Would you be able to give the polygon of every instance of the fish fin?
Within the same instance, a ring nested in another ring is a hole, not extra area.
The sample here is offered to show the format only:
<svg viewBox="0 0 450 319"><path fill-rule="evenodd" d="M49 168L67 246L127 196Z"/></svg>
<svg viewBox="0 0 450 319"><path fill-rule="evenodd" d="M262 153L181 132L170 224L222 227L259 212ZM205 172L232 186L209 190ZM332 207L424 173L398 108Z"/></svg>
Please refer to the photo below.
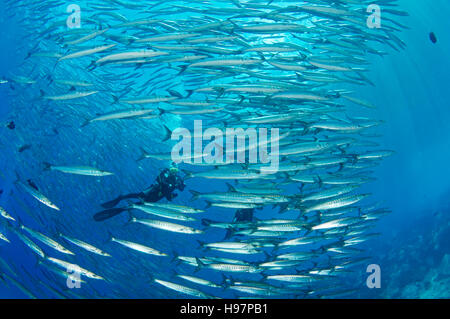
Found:
<svg viewBox="0 0 450 319"><path fill-rule="evenodd" d="M161 108L158 108L159 113L158 116L161 116L167 112L163 109Z"/></svg>
<svg viewBox="0 0 450 319"><path fill-rule="evenodd" d="M108 235L106 236L108 236L106 241L104 242L107 243L108 243L114 240L115 239L112 233L108 230L107 233Z"/></svg>
<svg viewBox="0 0 450 319"><path fill-rule="evenodd" d="M172 256L171 263L172 263L178 260L179 254L178 254L174 251L172 251L173 258Z"/></svg>
<svg viewBox="0 0 450 319"><path fill-rule="evenodd" d="M226 229L226 233L223 240L226 240L231 238L232 237L234 228L232 227L230 227Z"/></svg>
<svg viewBox="0 0 450 319"><path fill-rule="evenodd" d="M181 66L181 68L179 69L181 69L179 73L177 74L180 75L186 71L187 67L187 65L183 65L185 66Z"/></svg>
<svg viewBox="0 0 450 319"><path fill-rule="evenodd" d="M217 93L217 96L218 98L223 96L223 95L225 91L225 89L223 88L218 88L220 89L216 89Z"/></svg>
<svg viewBox="0 0 450 319"><path fill-rule="evenodd" d="M227 187L228 187L228 191L231 192L237 192L236 188L230 184L228 183L226 183Z"/></svg>
<svg viewBox="0 0 450 319"><path fill-rule="evenodd" d="M44 166L44 171L46 171L50 170L52 165L51 164L47 162L43 162Z"/></svg>
<svg viewBox="0 0 450 319"><path fill-rule="evenodd" d="M210 225L212 221L208 219L202 219L201 221L202 225L207 226L209 226Z"/></svg>
<svg viewBox="0 0 450 319"><path fill-rule="evenodd" d="M17 227L18 229L22 229L22 226L24 226L22 219L21 220L20 216L17 216Z"/></svg>
<svg viewBox="0 0 450 319"><path fill-rule="evenodd" d="M186 176L185 175L184 180L186 180L192 178L193 178L193 173L186 170L181 169L181 170ZM195 194L192 191L190 192L193 194Z"/></svg>
<svg viewBox="0 0 450 319"><path fill-rule="evenodd" d="M195 257L197 264L196 269L195 267L194 273L197 273L202 267L204 265L198 257Z"/></svg>
<svg viewBox="0 0 450 319"><path fill-rule="evenodd" d="M184 98L189 98L194 92L194 90L186 90L188 93L186 97Z"/></svg>
<svg viewBox="0 0 450 319"><path fill-rule="evenodd" d="M314 179L316 183L317 182L319 185L319 187L322 187L323 186L323 182L320 176L316 176Z"/></svg>
<svg viewBox="0 0 450 319"><path fill-rule="evenodd" d="M205 266L205 263L202 262L200 258L196 257L195 259L196 259L198 265L199 265L203 267Z"/></svg>
<svg viewBox="0 0 450 319"><path fill-rule="evenodd" d="M39 189L31 179L28 179L27 182L29 186L37 191L39 191Z"/></svg>
<svg viewBox="0 0 450 319"><path fill-rule="evenodd" d="M128 219L125 225L126 226L128 226L137 220L132 214L130 210L127 210L128 214Z"/></svg>
<svg viewBox="0 0 450 319"><path fill-rule="evenodd" d="M191 199L191 201L197 200L199 197L201 193L193 190L190 190L191 194L193 195Z"/></svg>
<svg viewBox="0 0 450 319"><path fill-rule="evenodd" d="M83 124L79 127L82 128L83 128L90 124L92 122L88 119L86 119L84 123L83 121Z"/></svg>
<svg viewBox="0 0 450 319"><path fill-rule="evenodd" d="M176 278L178 275L178 274L174 269L170 269L170 274L172 278Z"/></svg>
<svg viewBox="0 0 450 319"><path fill-rule="evenodd" d="M231 285L232 281L231 279L226 276L226 275L222 273L222 281L221 285L224 290L228 288Z"/></svg>
<svg viewBox="0 0 450 319"><path fill-rule="evenodd" d="M277 255L277 253L280 248L279 243L275 244L274 244L273 248L271 253L273 254L271 255Z"/></svg>
<svg viewBox="0 0 450 319"><path fill-rule="evenodd" d="M302 182L301 184L298 188L301 196L302 194L303 196L303 190L305 186L304 182L303 184Z"/></svg>
<svg viewBox="0 0 450 319"><path fill-rule="evenodd" d="M46 252L43 252L44 256L44 258L40 257L42 256L35 255L35 267L38 266L43 263L43 259L44 261L47 257L48 256L44 253Z"/></svg>
<svg viewBox="0 0 450 319"><path fill-rule="evenodd" d="M130 200L126 200L126 202L128 206L126 208L127 210L131 210L133 205L136 204ZM140 204L144 203L143 202L142 199L139 203Z"/></svg>
<svg viewBox="0 0 450 319"><path fill-rule="evenodd" d="M90 71L94 70L96 68L96 64L97 65L95 60L91 61L91 63L87 66L87 70Z"/></svg>
<svg viewBox="0 0 450 319"><path fill-rule="evenodd" d="M171 96L176 97L181 99L182 98L184 97L178 92L174 90L170 89L166 91L171 95Z"/></svg>
<svg viewBox="0 0 450 319"><path fill-rule="evenodd" d="M148 157L149 153L142 147L140 147L141 152L141 156L139 157L137 161L141 161Z"/></svg>
<svg viewBox="0 0 450 319"><path fill-rule="evenodd" d="M205 242L198 240L197 239L197 243L198 243L200 248L206 248L204 247L205 243Z"/></svg>
<svg viewBox="0 0 450 319"><path fill-rule="evenodd" d="M172 131L165 125L163 125L165 132L163 137L162 142L166 142L166 141L171 139L172 135Z"/></svg>
<svg viewBox="0 0 450 319"><path fill-rule="evenodd" d="M285 213L289 205L287 203L283 203L279 205L280 208L279 213Z"/></svg>

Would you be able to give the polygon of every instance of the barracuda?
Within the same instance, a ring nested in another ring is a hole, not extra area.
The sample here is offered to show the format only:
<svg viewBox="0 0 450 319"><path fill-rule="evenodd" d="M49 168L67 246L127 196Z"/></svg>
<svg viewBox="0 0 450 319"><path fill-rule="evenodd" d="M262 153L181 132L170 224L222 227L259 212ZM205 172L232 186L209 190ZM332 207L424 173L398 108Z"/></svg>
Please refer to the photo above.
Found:
<svg viewBox="0 0 450 319"><path fill-rule="evenodd" d="M212 297L198 290L173 283L157 279L154 279L155 282L168 288L184 294L204 299L211 299Z"/></svg>
<svg viewBox="0 0 450 319"><path fill-rule="evenodd" d="M112 237L111 236L111 241L119 244L123 246L142 253L151 255L160 256L167 256L167 254L161 252L155 249L139 244L124 240L119 239Z"/></svg>
<svg viewBox="0 0 450 319"><path fill-rule="evenodd" d="M158 220L151 220L147 219L139 220L141 219L132 218L131 222L136 223L142 224L146 226L171 232L190 234L200 234L204 232L187 226L171 223Z"/></svg>
<svg viewBox="0 0 450 319"><path fill-rule="evenodd" d="M23 225L20 225L20 228L24 230L30 235L37 240L48 246L61 253L70 255L74 255L74 253L70 251L54 240L48 237L37 231L31 229Z"/></svg>
<svg viewBox="0 0 450 319"><path fill-rule="evenodd" d="M54 204L46 197L44 195L34 188L24 184L18 181L17 184L33 197L43 204L49 207L58 211L60 211L60 208L59 208Z"/></svg>
<svg viewBox="0 0 450 319"><path fill-rule="evenodd" d="M330 298L348 292L348 273L373 262L361 256L362 246L377 235L372 229L389 209L371 202L361 187L375 179L376 167L393 152L383 147L382 109L377 112L370 97L374 63L392 50L401 50L407 46L399 34L406 27L401 19L408 15L397 0L380 0L377 7L365 0L257 1L226 0L154 1L143 7L142 2L127 0L98 0L69 5L58 1L4 0L4 23L17 27L10 30L17 48L5 45L4 51L11 53L7 72L0 78L2 93L8 102L0 137L5 165L0 173L0 200L8 212L0 207L0 240L5 247L0 262L0 281L31 298L163 298L167 296L201 298ZM32 265L24 265L19 255L23 252L37 259L41 273L36 278ZM11 169L18 170L17 189L9 187ZM67 213L51 215L46 207L59 211L61 205ZM180 142L174 143L179 132L188 132ZM48 255L52 253L67 256L67 261ZM118 235L103 241L109 231ZM199 121L205 124L206 132L196 126ZM87 278L105 281L93 285ZM56 206L43 193L62 204ZM191 190L194 208L188 205ZM86 163L93 166L69 166Z"/></svg>

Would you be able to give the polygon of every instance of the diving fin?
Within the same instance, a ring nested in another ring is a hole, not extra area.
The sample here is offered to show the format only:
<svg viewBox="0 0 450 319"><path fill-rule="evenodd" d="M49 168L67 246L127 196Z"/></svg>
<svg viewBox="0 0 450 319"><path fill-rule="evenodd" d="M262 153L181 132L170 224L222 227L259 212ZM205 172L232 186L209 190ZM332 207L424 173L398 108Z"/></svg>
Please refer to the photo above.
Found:
<svg viewBox="0 0 450 319"><path fill-rule="evenodd" d="M112 208L114 209L110 209L102 211L94 215L94 220L98 222L106 220L111 218L125 211L127 211L127 208Z"/></svg>
<svg viewBox="0 0 450 319"><path fill-rule="evenodd" d="M123 199L122 196L120 196L115 199L108 202L106 202L100 205L102 206L102 207L107 209L112 208L119 204L122 199Z"/></svg>

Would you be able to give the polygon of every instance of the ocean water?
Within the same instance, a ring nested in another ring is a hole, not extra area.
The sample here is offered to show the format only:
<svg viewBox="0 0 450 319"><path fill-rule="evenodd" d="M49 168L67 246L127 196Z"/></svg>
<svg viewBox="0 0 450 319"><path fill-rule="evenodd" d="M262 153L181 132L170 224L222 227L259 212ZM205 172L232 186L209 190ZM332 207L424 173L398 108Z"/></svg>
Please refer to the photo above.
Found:
<svg viewBox="0 0 450 319"><path fill-rule="evenodd" d="M255 296L228 289L206 287L178 278L177 274L200 277L221 285L225 283L223 273L176 262L175 256L194 256L200 258L210 255L236 259L256 264L266 259L265 254L245 255L212 252L201 248L197 240L210 243L224 240L224 230L202 226L201 219L230 222L235 210L211 207L189 226L206 231L201 236L176 233L144 227L130 222L127 212L102 223L93 220L93 215L101 210L100 204L121 194L143 191L170 162L151 159L139 160L142 148L152 154L170 152L170 143L162 141L163 124L173 130L179 127L192 127L192 121L203 117L164 114L160 119L132 119L83 124L99 115L131 106L114 100L153 95L167 96L167 88L183 93L221 81L206 75L195 79L164 64L146 66L98 66L90 71L91 62L112 52L55 63L57 58L26 56L40 51L57 52L60 56L112 43L118 44L113 53L123 52L135 42L115 42L103 34L79 44L66 44L89 34L86 30L70 34L66 25L68 3L59 1L2 1L0 19L0 78L9 81L0 85L0 204L16 221L1 219L0 230L11 242L0 241L0 298L182 298L190 296L156 284L155 278L200 290L208 295L232 298ZM387 44L377 43L372 46L386 53L382 56L368 53L365 57L369 63L357 67L368 68L364 74L372 84L353 86L347 83L327 84L327 90L354 90L353 96L376 105L375 109L348 107L347 117L368 117L383 121L371 133L381 135L375 139L381 149L396 152L368 170L375 180L361 186L361 193L370 194L370 201L361 205L377 205L391 211L376 221L369 232L379 234L356 246L362 253L349 259L365 258L347 271L333 272L319 281L300 285L294 289L284 282L269 282L280 289L290 289L290 294L272 294L276 298L450 298L450 226L449 222L450 172L449 96L450 70L448 29L450 2L443 0L398 0L396 10L407 12L408 16L389 15L390 1L380 1L382 25L393 20L409 28L398 28L395 34L406 46L396 50ZM130 27L123 33L113 30L123 16L129 21L144 19L168 19L162 27L173 35L177 19L185 19L195 14L175 5L191 6L189 2L176 1L166 4L171 10L178 8L176 15L159 17L155 1L76 1L81 9L82 27L109 29L104 34L143 36L154 31L152 27L138 30ZM70 289L65 278L46 268L49 256L76 264L105 278L101 280L85 278L79 289ZM173 203L205 209L205 201L191 201L190 189L203 193L226 191L225 180L194 178L186 180L186 188ZM30 237L47 254L45 259L38 257L13 231L28 234L19 228L20 224L44 233L75 253L73 257L62 254ZM93 96L61 102L48 100L48 96L71 93L70 86L58 85L49 80L54 79L91 82L98 93ZM45 161L54 165L85 165L115 173L104 177L84 176L44 170ZM109 240L110 236L146 245L170 255L165 257L148 255L131 250ZM26 184L29 179L59 208L59 212L39 203L16 182ZM83 240L112 255L104 257L90 253L62 239L59 234ZM265 282L265 275L276 275L276 269L264 274L225 273L225 278L234 281ZM260 219L281 219L294 216L279 214L277 205L270 205L254 213ZM381 284L379 288L369 288L367 266L379 265ZM270 42L270 34L251 34L252 45ZM255 4L287 6L298 3L293 1L250 1ZM298 184L292 183L285 189L286 194L298 194ZM218 11L234 4L208 1ZM37 83L25 84L14 76L28 77ZM260 116L270 114L270 110L264 109L253 114ZM431 31L438 37L435 44L429 39ZM226 20L232 14L220 13L220 19ZM315 1L311 4L325 5L331 1ZM273 256L276 252L267 248L266 254ZM16 129L6 127L12 120ZM192 23L199 23L201 18L192 18ZM293 42L293 38L285 37L284 42ZM255 18L249 17L245 22L250 24ZM362 8L370 3L361 0ZM214 121L214 112L207 119ZM324 23L320 17L316 25Z"/></svg>

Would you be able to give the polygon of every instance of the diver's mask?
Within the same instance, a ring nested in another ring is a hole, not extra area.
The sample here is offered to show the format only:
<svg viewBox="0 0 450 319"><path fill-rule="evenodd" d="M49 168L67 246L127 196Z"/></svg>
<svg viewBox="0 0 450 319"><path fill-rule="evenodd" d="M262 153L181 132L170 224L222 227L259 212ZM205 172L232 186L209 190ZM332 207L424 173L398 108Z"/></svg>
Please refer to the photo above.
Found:
<svg viewBox="0 0 450 319"><path fill-rule="evenodd" d="M178 173L179 171L179 170L176 164L174 163L172 163L171 167L169 169L170 173L174 175Z"/></svg>

